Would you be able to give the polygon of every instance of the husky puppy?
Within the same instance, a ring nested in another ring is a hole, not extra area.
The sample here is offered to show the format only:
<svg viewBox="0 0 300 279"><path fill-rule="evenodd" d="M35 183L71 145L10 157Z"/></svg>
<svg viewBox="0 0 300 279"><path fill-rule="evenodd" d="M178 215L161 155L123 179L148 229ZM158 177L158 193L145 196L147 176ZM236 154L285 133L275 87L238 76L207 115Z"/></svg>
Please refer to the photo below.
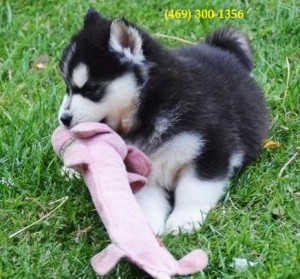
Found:
<svg viewBox="0 0 300 279"><path fill-rule="evenodd" d="M61 58L60 67L67 89L59 113L59 119L64 125L71 127L81 122L88 121L104 122L121 134L127 142L136 146L149 156L152 162L153 169L147 185L136 193L136 198L155 234L186 232L199 228L210 210L216 205L225 192L230 178L236 170L248 164L257 157L262 141L266 138L268 129L268 119L266 105L262 92L251 75L252 59L250 47L246 38L236 30L229 28L218 31L209 36L202 42L194 45L173 50L164 48L142 29L124 19L107 20L94 10L90 9L86 14L83 28L74 36L66 47ZM170 194L174 201L170 203Z"/></svg>

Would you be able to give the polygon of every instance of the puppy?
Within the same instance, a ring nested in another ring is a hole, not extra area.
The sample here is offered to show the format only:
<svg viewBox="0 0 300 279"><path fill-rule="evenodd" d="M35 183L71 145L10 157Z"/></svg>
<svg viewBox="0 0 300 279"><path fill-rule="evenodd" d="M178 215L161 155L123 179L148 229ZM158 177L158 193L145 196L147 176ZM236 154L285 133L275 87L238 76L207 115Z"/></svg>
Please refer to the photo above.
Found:
<svg viewBox="0 0 300 279"><path fill-rule="evenodd" d="M74 36L64 50L60 64L61 73L67 88L59 113L59 119L65 126L72 127L80 122L89 121L104 122L118 132L130 144L134 144L151 158L153 168L148 184L136 193L136 197L151 227L156 234L185 232L189 233L203 223L208 213L218 202L225 192L229 181L235 170L243 167L255 159L259 153L261 142L266 138L268 129L268 120L266 104L262 92L251 75L252 59L250 47L246 38L234 29L227 28L214 33L198 44L173 50L166 49L140 28L124 19L107 20L91 8L85 16L83 28ZM172 206L169 195L173 196Z"/></svg>

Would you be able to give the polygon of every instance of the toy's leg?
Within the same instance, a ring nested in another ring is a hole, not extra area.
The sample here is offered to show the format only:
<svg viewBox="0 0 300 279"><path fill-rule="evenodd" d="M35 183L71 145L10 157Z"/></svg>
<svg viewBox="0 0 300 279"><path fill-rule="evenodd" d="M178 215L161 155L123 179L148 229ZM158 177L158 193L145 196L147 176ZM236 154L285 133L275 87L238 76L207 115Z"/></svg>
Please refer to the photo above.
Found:
<svg viewBox="0 0 300 279"><path fill-rule="evenodd" d="M168 198L165 191L160 187L156 185L148 184L135 193L136 199L142 210L150 226L155 234L160 235L164 232L165 222L169 213L170 213L171 207L169 203Z"/></svg>
<svg viewBox="0 0 300 279"><path fill-rule="evenodd" d="M207 266L208 262L208 258L205 252L201 250L195 250L182 258L182 259L178 261L179 269L178 271L177 271L179 275L186 275L201 271Z"/></svg>
<svg viewBox="0 0 300 279"><path fill-rule="evenodd" d="M203 180L197 177L192 166L184 170L180 176L175 191L175 203L173 212L170 215L166 223L166 231L177 235L179 232L190 233L195 229L198 229L205 219L208 213L218 202L224 194L227 184L227 179L221 180Z"/></svg>
<svg viewBox="0 0 300 279"><path fill-rule="evenodd" d="M104 275L113 269L120 260L121 258L125 256L124 252L118 248L118 247L113 244L110 244L109 246L99 253L92 257L91 263L96 273L102 276Z"/></svg>

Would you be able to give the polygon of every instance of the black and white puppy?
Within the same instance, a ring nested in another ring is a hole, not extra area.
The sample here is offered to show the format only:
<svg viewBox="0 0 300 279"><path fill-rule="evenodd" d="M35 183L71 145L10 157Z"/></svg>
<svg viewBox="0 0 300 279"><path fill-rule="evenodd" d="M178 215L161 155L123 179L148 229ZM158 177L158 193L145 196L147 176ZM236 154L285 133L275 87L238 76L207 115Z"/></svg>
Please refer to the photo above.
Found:
<svg viewBox="0 0 300 279"><path fill-rule="evenodd" d="M152 162L153 169L148 184L136 193L136 198L155 233L160 234L167 232L191 232L203 223L207 214L217 203L224 194L230 178L235 170L248 164L257 157L263 139L267 136L268 120L266 105L262 92L251 75L252 61L250 47L246 38L238 32L230 28L215 32L201 43L173 50L166 49L149 36L146 32L124 19L108 20L93 10L89 10L85 18L83 28L73 37L63 53L60 66L67 89L59 114L60 121L66 126L71 127L81 122L90 121L105 122L123 136L127 142L136 146L148 155ZM171 206L169 195L175 195Z"/></svg>

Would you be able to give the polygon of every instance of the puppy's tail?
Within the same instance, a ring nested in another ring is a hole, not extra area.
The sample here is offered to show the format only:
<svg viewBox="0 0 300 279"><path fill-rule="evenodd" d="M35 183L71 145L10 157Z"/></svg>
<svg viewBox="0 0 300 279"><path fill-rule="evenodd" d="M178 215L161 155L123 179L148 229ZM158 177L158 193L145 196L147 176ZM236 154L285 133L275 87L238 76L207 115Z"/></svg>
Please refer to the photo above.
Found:
<svg viewBox="0 0 300 279"><path fill-rule="evenodd" d="M209 36L205 39L205 43L210 45L230 52L238 58L240 62L248 71L252 71L253 64L251 50L249 42L247 38L242 34L236 30L232 28L225 28L215 32Z"/></svg>

